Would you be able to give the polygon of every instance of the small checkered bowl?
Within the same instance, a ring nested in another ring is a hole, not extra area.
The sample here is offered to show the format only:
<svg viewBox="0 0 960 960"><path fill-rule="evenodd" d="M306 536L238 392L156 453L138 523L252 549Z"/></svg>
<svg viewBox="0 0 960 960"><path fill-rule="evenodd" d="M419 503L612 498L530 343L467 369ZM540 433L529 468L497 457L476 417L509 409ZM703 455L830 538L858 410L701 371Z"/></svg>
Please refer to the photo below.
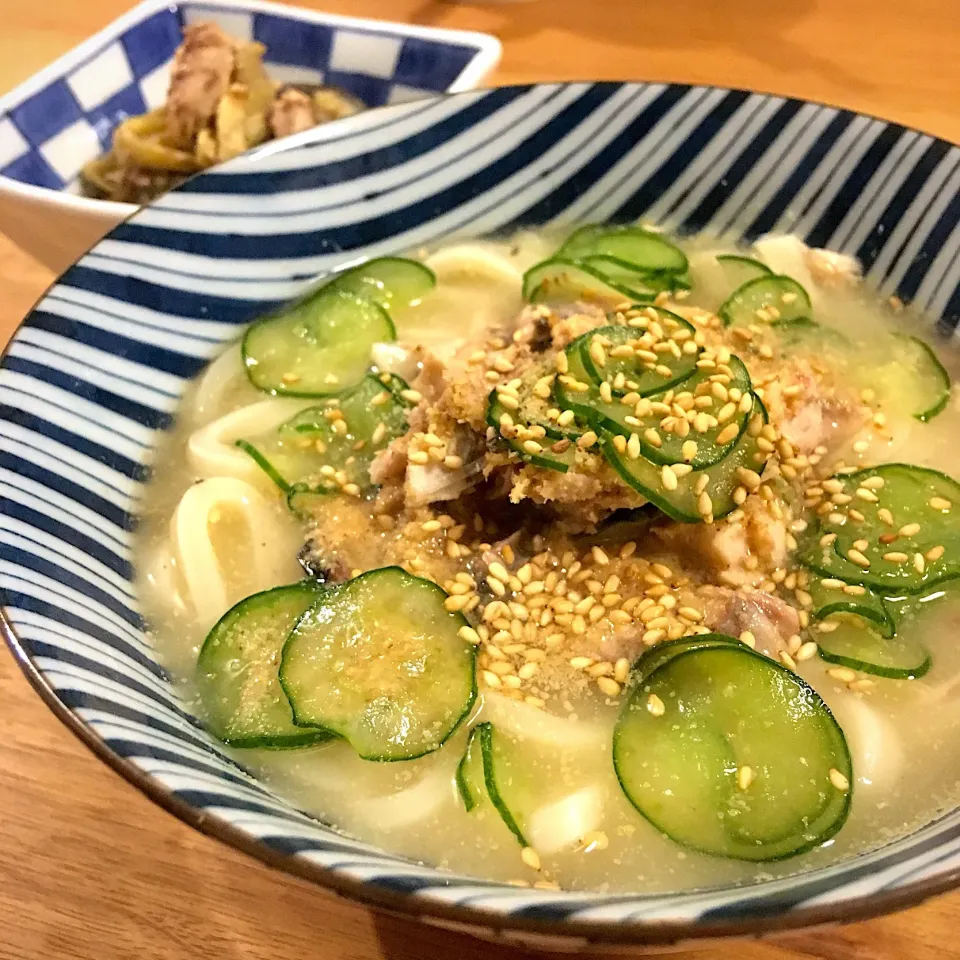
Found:
<svg viewBox="0 0 960 960"><path fill-rule="evenodd" d="M110 148L114 130L124 119L161 106L165 100L171 64L185 25L212 20L233 37L262 41L267 46L266 67L271 78L289 83L331 83L357 96L370 107L400 103L440 93L472 90L496 67L502 48L496 37L485 34L330 15L254 0L147 0L0 99L0 230L57 273L71 264L78 255L138 209L135 205L82 197L77 179L84 164Z"/></svg>

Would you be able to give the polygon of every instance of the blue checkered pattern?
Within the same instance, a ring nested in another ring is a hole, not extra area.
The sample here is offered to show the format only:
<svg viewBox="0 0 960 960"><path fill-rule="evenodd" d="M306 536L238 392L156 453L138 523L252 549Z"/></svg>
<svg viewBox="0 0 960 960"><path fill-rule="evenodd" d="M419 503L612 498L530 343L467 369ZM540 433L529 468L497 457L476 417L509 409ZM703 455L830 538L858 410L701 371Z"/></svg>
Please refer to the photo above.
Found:
<svg viewBox="0 0 960 960"><path fill-rule="evenodd" d="M211 6L189 2L158 8L156 3L145 4L140 21L104 34L102 46L80 59L69 53L60 63L63 71L44 88L18 99L15 90L5 114L0 113L0 174L32 185L59 190L72 187L83 164L110 146L114 129L125 119L161 105L165 97L170 64L184 25L212 19L237 38L258 40L267 45L267 67L272 77L287 82L327 82L349 91L371 107L411 100L449 89L480 51L467 37L463 43L451 43L384 29L361 29L324 21L323 15L292 9L266 13L260 5Z"/></svg>

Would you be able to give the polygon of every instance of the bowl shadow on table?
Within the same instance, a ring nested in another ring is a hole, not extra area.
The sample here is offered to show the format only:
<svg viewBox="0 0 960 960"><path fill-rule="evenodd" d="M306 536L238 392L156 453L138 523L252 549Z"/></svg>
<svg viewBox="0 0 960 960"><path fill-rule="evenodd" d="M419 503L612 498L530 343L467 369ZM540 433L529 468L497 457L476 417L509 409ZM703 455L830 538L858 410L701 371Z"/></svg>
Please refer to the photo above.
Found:
<svg viewBox="0 0 960 960"><path fill-rule="evenodd" d="M614 47L636 50L636 66L628 79L659 79L677 82L702 81L696 59L698 54L724 47L768 66L780 76L788 63L792 75L813 75L859 94L873 89L873 85L816 52L815 48L790 39L791 28L801 23L817 6L816 0L728 0L722 4L697 0L673 0L666 4L629 0L604 4L600 15L584 18L582 0L536 0L532 2L495 4L477 0L476 4L495 19L483 26L496 34L509 51L511 42L518 43L549 30L550 34L569 33L586 42L598 41ZM412 16L416 23L443 26L451 0L424 0ZM575 64L564 63L564 79L578 77ZM663 70L665 55L677 54L671 70ZM585 67L582 73L594 79L606 79ZM621 69L614 78L625 79Z"/></svg>

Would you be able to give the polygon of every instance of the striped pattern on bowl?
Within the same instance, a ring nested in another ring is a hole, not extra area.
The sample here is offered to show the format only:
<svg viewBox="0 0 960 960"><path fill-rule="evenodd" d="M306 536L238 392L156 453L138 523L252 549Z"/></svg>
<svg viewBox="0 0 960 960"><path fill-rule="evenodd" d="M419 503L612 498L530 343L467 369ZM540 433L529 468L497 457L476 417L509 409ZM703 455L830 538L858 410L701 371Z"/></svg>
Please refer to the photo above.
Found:
<svg viewBox="0 0 960 960"><path fill-rule="evenodd" d="M417 865L340 836L289 806L231 762L196 722L154 658L144 634L131 574L131 540L152 451L189 379L255 316L304 290L317 275L362 257L405 250L453 236L508 231L520 226L643 218L683 231L708 230L734 241L777 230L856 256L879 291L913 302L946 332L960 320L960 150L930 136L837 108L739 91L677 85L605 83L519 87L457 95L372 112L259 151L197 178L119 227L57 282L16 335L0 370L0 461L3 507L0 523L0 584L12 647L36 685L67 722L151 796L194 824L262 858L368 902L486 930L525 931L577 942L669 941L692 936L765 930L860 916L916 900L954 884L960 868L960 813L955 812L891 845L839 865L745 888L656 896L553 893L490 883Z"/></svg>

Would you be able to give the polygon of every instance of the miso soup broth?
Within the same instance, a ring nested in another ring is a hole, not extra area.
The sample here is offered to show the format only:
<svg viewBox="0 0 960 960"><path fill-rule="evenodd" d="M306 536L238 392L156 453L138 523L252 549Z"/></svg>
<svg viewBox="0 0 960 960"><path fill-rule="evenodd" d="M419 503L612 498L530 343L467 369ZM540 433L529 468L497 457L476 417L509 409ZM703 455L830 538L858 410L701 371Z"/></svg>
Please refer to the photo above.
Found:
<svg viewBox="0 0 960 960"><path fill-rule="evenodd" d="M754 881L815 868L885 844L954 807L960 780L960 579L960 405L951 385L957 363L927 323L872 293L849 258L807 248L793 237L767 237L750 249L725 249L706 238L678 241L644 228L588 227L569 235L530 232L373 261L338 276L304 303L258 322L207 369L183 400L177 426L157 453L137 546L141 596L156 651L215 735L276 793L341 831L418 861L481 877L574 890L661 892Z"/></svg>

